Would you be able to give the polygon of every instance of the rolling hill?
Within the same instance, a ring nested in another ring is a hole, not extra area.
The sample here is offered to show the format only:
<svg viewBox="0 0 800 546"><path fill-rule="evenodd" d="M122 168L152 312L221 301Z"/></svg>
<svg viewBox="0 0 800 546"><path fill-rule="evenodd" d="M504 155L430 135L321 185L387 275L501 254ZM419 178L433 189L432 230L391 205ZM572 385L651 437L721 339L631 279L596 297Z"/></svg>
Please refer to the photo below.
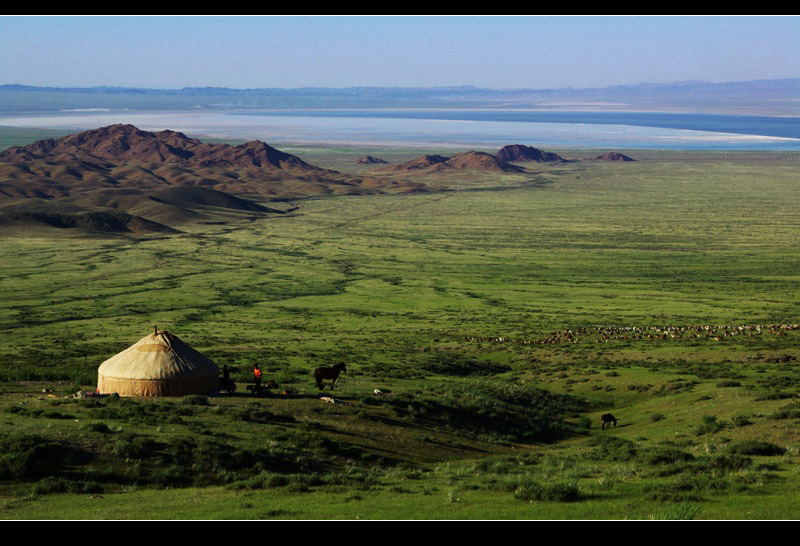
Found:
<svg viewBox="0 0 800 546"><path fill-rule="evenodd" d="M410 172L415 171L428 173L451 170L474 170L511 173L524 172L523 168L511 164L488 153L476 151L468 151L448 157L437 155L426 155L401 164L383 168L379 170L394 172Z"/></svg>
<svg viewBox="0 0 800 546"><path fill-rule="evenodd" d="M50 203L45 214L56 214L58 204L96 209L109 214L122 213L170 226L193 221L208 221L221 212L246 213L260 215L286 212L284 208L265 207L250 200L291 199L322 195L352 195L425 191L424 184L376 177L355 177L313 165L260 141L254 141L239 145L205 143L176 131L147 132L130 125L112 125L55 139L43 139L26 146L15 146L0 152L0 202L7 205L25 201L25 215L6 213L4 222L29 222L49 216L32 216L44 202ZM81 228L82 222L45 222L46 224Z"/></svg>

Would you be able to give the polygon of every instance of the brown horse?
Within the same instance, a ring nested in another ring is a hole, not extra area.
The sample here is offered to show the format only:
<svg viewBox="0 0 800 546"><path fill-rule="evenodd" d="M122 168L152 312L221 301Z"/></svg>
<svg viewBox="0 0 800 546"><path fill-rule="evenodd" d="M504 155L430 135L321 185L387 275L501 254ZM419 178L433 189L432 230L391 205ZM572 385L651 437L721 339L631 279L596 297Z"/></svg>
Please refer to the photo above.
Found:
<svg viewBox="0 0 800 546"><path fill-rule="evenodd" d="M339 376L340 372L345 372L347 371L344 363L339 363L331 367L319 367L314 372L314 377L317 385L320 390L324 390L323 380L327 379L331 379L331 390L333 390L335 382Z"/></svg>
<svg viewBox="0 0 800 546"><path fill-rule="evenodd" d="M610 428L612 421L615 427L617 426L617 420L612 414L608 413L607 414L603 414L601 417L602 425L602 429L604 430L607 423L609 427Z"/></svg>

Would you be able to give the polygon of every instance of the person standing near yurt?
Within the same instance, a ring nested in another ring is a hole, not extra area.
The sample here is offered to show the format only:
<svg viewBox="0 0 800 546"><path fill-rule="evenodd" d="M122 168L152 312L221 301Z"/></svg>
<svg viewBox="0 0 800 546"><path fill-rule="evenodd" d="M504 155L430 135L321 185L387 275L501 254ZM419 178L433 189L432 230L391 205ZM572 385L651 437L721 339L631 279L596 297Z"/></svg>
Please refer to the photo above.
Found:
<svg viewBox="0 0 800 546"><path fill-rule="evenodd" d="M253 373L254 373L255 392L257 393L260 392L262 376L262 372L257 364L255 364Z"/></svg>

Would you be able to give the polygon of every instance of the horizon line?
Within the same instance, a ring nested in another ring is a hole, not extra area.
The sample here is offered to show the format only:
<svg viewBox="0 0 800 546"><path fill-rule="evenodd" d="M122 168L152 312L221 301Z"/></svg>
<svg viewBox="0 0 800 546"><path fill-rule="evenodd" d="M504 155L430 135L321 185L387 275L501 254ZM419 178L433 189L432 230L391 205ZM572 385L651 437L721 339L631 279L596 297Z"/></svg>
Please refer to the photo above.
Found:
<svg viewBox="0 0 800 546"><path fill-rule="evenodd" d="M648 86L652 87L682 85L706 85L710 86L748 83L771 82L788 82L800 80L800 76L789 78L764 78L749 80L738 80L719 82L713 82L705 80L678 80L666 82L643 82L628 84L616 84L599 87L548 87L540 88L518 87L507 87L493 88L470 85L397 86L375 85L319 86L274 87L234 87L207 85L189 85L178 88L158 87L141 87L121 85L111 85L101 84L82 86L34 85L15 82L0 84L0 88L52 89L57 90L61 89L100 90L108 89L123 90L154 91L180 91L198 89L242 91L277 90L328 89L336 90L359 89L417 89L421 90L462 89L497 91L538 91L569 90L578 91L585 90Z"/></svg>

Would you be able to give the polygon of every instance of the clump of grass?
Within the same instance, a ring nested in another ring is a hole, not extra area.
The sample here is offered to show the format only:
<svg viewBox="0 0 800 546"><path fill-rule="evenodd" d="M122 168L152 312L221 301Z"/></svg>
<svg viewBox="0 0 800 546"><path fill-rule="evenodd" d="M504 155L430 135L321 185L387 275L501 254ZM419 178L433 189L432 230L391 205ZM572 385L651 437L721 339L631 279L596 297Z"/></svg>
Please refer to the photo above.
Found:
<svg viewBox="0 0 800 546"><path fill-rule="evenodd" d="M116 457L127 460L146 459L155 454L162 445L147 437L129 434L125 434L120 437L110 446L109 451Z"/></svg>
<svg viewBox="0 0 800 546"><path fill-rule="evenodd" d="M619 462L625 462L635 460L638 454L638 449L635 443L629 440L610 435L606 436L600 435L592 438L589 444L595 446L593 450L587 454L587 458L595 460L605 460Z"/></svg>
<svg viewBox="0 0 800 546"><path fill-rule="evenodd" d="M522 484L517 487L514 492L514 496L516 499L530 502L535 501L565 502L572 502L580 500L581 496L580 489L576 480L568 480L557 483L543 484L530 481Z"/></svg>
<svg viewBox="0 0 800 546"><path fill-rule="evenodd" d="M642 462L650 466L661 465L668 465L695 461L695 457L691 454L672 447L660 447L644 450L639 454L638 459Z"/></svg>
<svg viewBox="0 0 800 546"><path fill-rule="evenodd" d="M737 415L731 418L731 424L735 427L740 427L752 425L753 421L750 420L749 416L743 415Z"/></svg>
<svg viewBox="0 0 800 546"><path fill-rule="evenodd" d="M82 480L75 480L58 476L49 476L34 484L31 492L34 496L37 495L59 493L64 493L83 494L90 493L95 494L104 492L104 487L100 484L92 481Z"/></svg>
<svg viewBox="0 0 800 546"><path fill-rule="evenodd" d="M715 433L727 428L728 424L724 421L719 420L717 416L711 415L703 416L701 425L697 428L696 433L698 436L706 434Z"/></svg>
<svg viewBox="0 0 800 546"><path fill-rule="evenodd" d="M696 503L690 502L681 502L678 504L661 511L653 515L653 519L658 520L693 520L699 511L699 507Z"/></svg>
<svg viewBox="0 0 800 546"><path fill-rule="evenodd" d="M238 480L228 485L228 488L236 490L256 490L280 487L285 487L288 483L288 478L284 475L271 472L261 472L253 476Z"/></svg>
<svg viewBox="0 0 800 546"><path fill-rule="evenodd" d="M749 468L752 464L752 458L737 454L723 455L698 460L698 470L705 471L711 470L724 471L737 471Z"/></svg>
<svg viewBox="0 0 800 546"><path fill-rule="evenodd" d="M800 404L792 403L777 410L768 416L768 419L773 420L796 419L800 419Z"/></svg>
<svg viewBox="0 0 800 546"><path fill-rule="evenodd" d="M183 397L181 401L183 404L188 405L206 406L210 405L208 397L203 395L197 394L189 395Z"/></svg>
<svg viewBox="0 0 800 546"><path fill-rule="evenodd" d="M23 416L39 418L38 417L53 419L75 419L74 415L62 413L51 409L33 408L25 408L21 406L12 406L5 409L6 412Z"/></svg>
<svg viewBox="0 0 800 546"><path fill-rule="evenodd" d="M659 482L646 484L644 488L644 497L648 500L662 502L674 502L678 503L703 501L702 497L695 491L695 487L691 484L684 481L673 481L671 482Z"/></svg>
<svg viewBox="0 0 800 546"><path fill-rule="evenodd" d="M797 396L793 393L786 392L780 391L774 392L767 392L757 396L755 399L757 401L763 401L782 400L794 398Z"/></svg>
<svg viewBox="0 0 800 546"><path fill-rule="evenodd" d="M97 432L107 434L112 432L111 428L106 424L102 422L94 422L86 425L86 428L93 432Z"/></svg>
<svg viewBox="0 0 800 546"><path fill-rule="evenodd" d="M94 411L95 416L102 419L117 421L122 421L135 424L155 425L172 424L186 425L185 417L193 415L193 410L185 405L179 405L171 401L167 402L140 401L128 398L109 398L103 405Z"/></svg>
<svg viewBox="0 0 800 546"><path fill-rule="evenodd" d="M733 444L728 447L728 452L739 455L774 456L784 455L786 453L786 449L775 444L763 441L751 440L747 440Z"/></svg>

